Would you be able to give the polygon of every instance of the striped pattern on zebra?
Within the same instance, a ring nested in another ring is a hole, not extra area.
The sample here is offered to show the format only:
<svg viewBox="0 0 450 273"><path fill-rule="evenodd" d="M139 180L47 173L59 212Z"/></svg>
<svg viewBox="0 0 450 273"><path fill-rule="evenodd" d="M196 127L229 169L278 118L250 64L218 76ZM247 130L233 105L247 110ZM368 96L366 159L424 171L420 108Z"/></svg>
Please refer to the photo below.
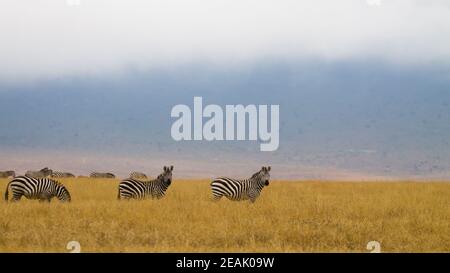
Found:
<svg viewBox="0 0 450 273"><path fill-rule="evenodd" d="M133 172L131 173L130 174L130 178L139 180L148 179L147 175L141 172Z"/></svg>
<svg viewBox="0 0 450 273"><path fill-rule="evenodd" d="M50 202L53 197L55 197L59 200L63 202L71 202L71 197L69 192L64 185L54 180L46 178L35 178L27 176L18 176L9 182L6 189L5 196L5 200L8 201L9 189L11 189L12 195L11 201L19 201L23 195L28 199L37 199L41 201L46 201Z"/></svg>
<svg viewBox="0 0 450 273"><path fill-rule="evenodd" d="M115 178L116 176L114 174L110 173L104 173L96 172L92 172L90 175L91 178Z"/></svg>
<svg viewBox="0 0 450 273"><path fill-rule="evenodd" d="M53 171L51 175L52 178L71 178L76 176L74 175L73 174L69 172L65 172Z"/></svg>
<svg viewBox="0 0 450 273"><path fill-rule="evenodd" d="M37 178L42 178L47 177L51 175L53 171L47 167L44 168L38 171L27 171L25 175L25 176Z"/></svg>
<svg viewBox="0 0 450 273"><path fill-rule="evenodd" d="M0 171L0 178L6 178L13 177L14 179L15 175L15 171L10 170L8 171Z"/></svg>
<svg viewBox="0 0 450 273"><path fill-rule="evenodd" d="M262 169L256 173L252 175L250 179L241 180L233 179L225 177L214 179L211 184L211 187L213 196L213 200L220 200L224 196L233 201L237 201L250 200L251 202L255 202L264 187L269 185L271 167L270 166L266 167L262 167Z"/></svg>
<svg viewBox="0 0 450 273"><path fill-rule="evenodd" d="M171 184L172 180L172 176L173 166L168 167L164 166L163 171L156 179L147 181L140 181L135 179L129 178L124 180L120 182L118 190L118 199L143 199L148 198L159 199L164 197L166 191Z"/></svg>

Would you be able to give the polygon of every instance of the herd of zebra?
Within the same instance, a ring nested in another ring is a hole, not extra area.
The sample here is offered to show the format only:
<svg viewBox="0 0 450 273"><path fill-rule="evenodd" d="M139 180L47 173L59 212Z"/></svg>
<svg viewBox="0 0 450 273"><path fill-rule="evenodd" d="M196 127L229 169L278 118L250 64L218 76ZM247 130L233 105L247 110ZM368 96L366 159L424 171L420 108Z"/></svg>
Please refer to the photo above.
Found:
<svg viewBox="0 0 450 273"><path fill-rule="evenodd" d="M19 201L23 195L28 199L36 199L50 202L52 198L56 198L61 201L66 202L70 202L71 198L70 194L66 187L61 183L51 178L62 177L76 177L72 174L63 172L53 172L51 169L45 168L39 171L27 171L25 175L21 176L15 176L15 171L10 171L0 172L0 178L14 177L7 185L4 199L8 202L10 189L12 193L12 197L11 201ZM214 179L210 184L212 192L212 199L217 201L224 197L234 201L250 200L252 203L256 201L264 187L269 185L271 166L261 168L248 179L241 180L224 177ZM117 198L126 200L133 199L145 199L147 198L158 199L162 198L172 182L172 176L173 166L163 166L163 172L154 179L149 181L145 174L137 172L130 173L130 178L122 180L119 184ZM93 178L115 178L114 174L110 173L100 173L94 172L89 176Z"/></svg>
<svg viewBox="0 0 450 273"><path fill-rule="evenodd" d="M76 176L69 172L54 171L46 167L38 171L28 171L24 174L29 177L40 178L50 177L53 178L75 178ZM91 172L89 176L85 176L81 175L77 178L116 178L115 174L108 172ZM7 178L12 177L13 179L16 175L15 171L10 170L8 171L0 171L0 178ZM133 172L130 174L130 178L141 179L148 179L147 175L141 172Z"/></svg>

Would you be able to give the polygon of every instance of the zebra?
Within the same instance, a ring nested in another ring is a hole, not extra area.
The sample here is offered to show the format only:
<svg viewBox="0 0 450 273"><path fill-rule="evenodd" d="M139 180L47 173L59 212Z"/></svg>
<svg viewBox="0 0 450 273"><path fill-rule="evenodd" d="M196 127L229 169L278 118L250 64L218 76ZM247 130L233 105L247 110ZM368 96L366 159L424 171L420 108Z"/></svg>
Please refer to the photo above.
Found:
<svg viewBox="0 0 450 273"><path fill-rule="evenodd" d="M27 171L25 175L25 176L37 178L42 178L47 177L51 175L53 171L47 167L44 168L38 171Z"/></svg>
<svg viewBox="0 0 450 273"><path fill-rule="evenodd" d="M252 203L256 201L264 187L269 185L270 173L271 167L270 166L266 167L262 167L262 169L254 174L249 179L241 180L233 179L224 177L215 179L212 181L211 186L213 196L213 200L218 201L224 196L233 201L237 201L250 200Z"/></svg>
<svg viewBox="0 0 450 273"><path fill-rule="evenodd" d="M143 180L148 179L147 175L141 172L133 172L130 174L130 178L138 180Z"/></svg>
<svg viewBox="0 0 450 273"><path fill-rule="evenodd" d="M53 171L51 175L52 178L72 178L76 176L71 173L67 172L65 172Z"/></svg>
<svg viewBox="0 0 450 273"><path fill-rule="evenodd" d="M12 192L12 197L11 201L15 202L20 200L23 195L28 199L39 199L39 201L46 201L50 202L53 197L55 197L63 202L71 202L71 197L69 192L64 185L54 180L46 178L35 178L27 176L18 176L9 182L6 189L5 196L5 201L8 201L9 188Z"/></svg>
<svg viewBox="0 0 450 273"><path fill-rule="evenodd" d="M115 175L111 173L104 173L96 172L92 172L89 177L92 178L115 178Z"/></svg>
<svg viewBox="0 0 450 273"><path fill-rule="evenodd" d="M173 166L168 167L164 165L163 171L156 179L152 180L144 181L140 181L135 179L129 178L124 180L120 182L118 190L118 199L143 199L147 198L160 199L164 196L166 191L171 184L172 180L172 176Z"/></svg>
<svg viewBox="0 0 450 273"><path fill-rule="evenodd" d="M8 171L0 171L0 178L7 178L11 177L14 178L15 176L15 171L10 170Z"/></svg>

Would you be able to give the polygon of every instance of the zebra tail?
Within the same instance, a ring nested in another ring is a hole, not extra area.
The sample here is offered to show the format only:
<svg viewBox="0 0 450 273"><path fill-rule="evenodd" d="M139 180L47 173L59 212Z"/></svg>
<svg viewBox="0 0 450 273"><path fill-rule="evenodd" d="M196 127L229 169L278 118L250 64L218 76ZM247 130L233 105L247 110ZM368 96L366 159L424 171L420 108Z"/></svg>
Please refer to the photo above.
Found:
<svg viewBox="0 0 450 273"><path fill-rule="evenodd" d="M6 190L4 197L5 201L8 201L9 193L9 187L11 182L10 181L7 185Z"/></svg>

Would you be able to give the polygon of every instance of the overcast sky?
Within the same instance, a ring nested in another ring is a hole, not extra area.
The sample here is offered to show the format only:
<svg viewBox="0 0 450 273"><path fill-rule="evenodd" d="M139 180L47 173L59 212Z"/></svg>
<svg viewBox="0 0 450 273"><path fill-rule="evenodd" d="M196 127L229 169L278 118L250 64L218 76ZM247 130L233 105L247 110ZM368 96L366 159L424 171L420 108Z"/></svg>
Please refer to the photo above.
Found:
<svg viewBox="0 0 450 273"><path fill-rule="evenodd" d="M69 5L79 0L3 0L0 4L0 79L5 81L60 77L67 75L95 75L132 69L144 69L163 66L168 67L189 63L205 63L217 65L244 65L262 59L289 60L306 57L326 60L359 59L378 59L394 64L415 65L441 63L449 64L450 58L450 0L318 0L312 1L290 0L241 0L237 1L215 0L147 0L143 1L131 0L80 0L78 5Z"/></svg>
<svg viewBox="0 0 450 273"><path fill-rule="evenodd" d="M262 165L273 165L275 177L336 177L337 173L353 173L386 177L413 176L450 178L450 0L338 0L291 1L281 0L178 0L122 0L0 0L0 154L0 169L37 169L45 166L82 173L93 169L119 171L125 175L132 169L141 170L181 159L189 163L175 163L186 168L179 175L205 175L205 163L212 175L232 163L242 167L242 176ZM280 147L276 152L260 153L258 142L176 142L170 137L171 107L177 104L192 105L193 96L203 96L205 104L280 104ZM230 174L238 175L236 168L230 168Z"/></svg>

